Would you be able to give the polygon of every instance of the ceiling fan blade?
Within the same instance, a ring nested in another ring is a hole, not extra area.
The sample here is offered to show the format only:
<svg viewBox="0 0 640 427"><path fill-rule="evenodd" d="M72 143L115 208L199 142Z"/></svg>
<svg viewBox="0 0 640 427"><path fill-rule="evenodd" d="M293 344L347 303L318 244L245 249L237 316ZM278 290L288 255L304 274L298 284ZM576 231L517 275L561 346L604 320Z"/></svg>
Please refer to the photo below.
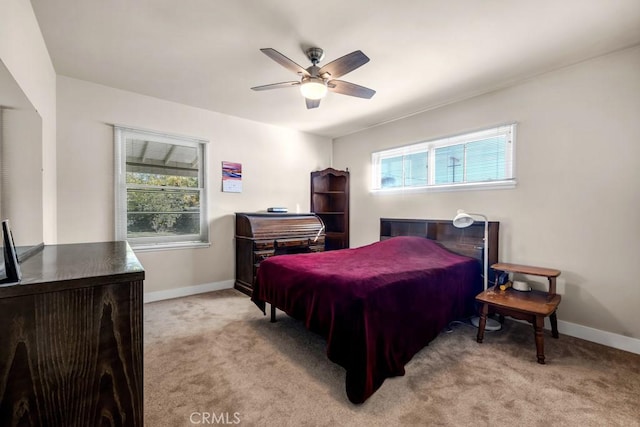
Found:
<svg viewBox="0 0 640 427"><path fill-rule="evenodd" d="M375 95L376 91L359 85L344 81L338 80L330 80L327 85L329 90L337 93L357 97L369 99Z"/></svg>
<svg viewBox="0 0 640 427"><path fill-rule="evenodd" d="M305 97L307 109L309 109L318 108L320 104L320 99L314 100L306 98Z"/></svg>
<svg viewBox="0 0 640 427"><path fill-rule="evenodd" d="M265 85L250 88L253 90L256 91L275 89L301 85L299 81L290 81L288 82L284 82Z"/></svg>
<svg viewBox="0 0 640 427"><path fill-rule="evenodd" d="M304 76L310 76L309 72L301 66L279 52L274 49L270 48L264 48L260 49L264 54L268 56L276 62L291 71L295 73L301 74Z"/></svg>
<svg viewBox="0 0 640 427"><path fill-rule="evenodd" d="M369 62L369 59L362 51L358 50L337 59L327 64L320 69L318 75L322 76L328 72L331 78L337 78L350 72Z"/></svg>

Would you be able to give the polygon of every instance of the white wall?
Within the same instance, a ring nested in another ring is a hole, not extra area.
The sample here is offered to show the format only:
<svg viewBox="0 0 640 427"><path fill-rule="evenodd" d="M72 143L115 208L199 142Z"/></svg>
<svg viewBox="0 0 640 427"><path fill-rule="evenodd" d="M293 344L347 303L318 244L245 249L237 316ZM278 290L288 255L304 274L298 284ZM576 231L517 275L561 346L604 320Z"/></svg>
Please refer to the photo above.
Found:
<svg viewBox="0 0 640 427"><path fill-rule="evenodd" d="M265 210L268 206L286 206L292 212L309 210L310 172L330 165L332 145L329 139L250 121L70 78L58 76L58 243L105 241L114 239L114 176L113 123L145 129L206 139L210 141L207 166L209 170L208 192L211 247L206 249L184 249L167 251L141 252L137 254L146 271L145 292L158 291L234 280L235 275L234 230L234 212ZM221 192L221 161L241 162L243 167L243 192L239 194Z"/></svg>
<svg viewBox="0 0 640 427"><path fill-rule="evenodd" d="M451 219L458 208L487 214L491 220L500 221L500 261L552 267L562 270L559 283L563 299L558 312L559 319L629 337L640 338L640 215L640 166L640 48L636 47L543 75L519 85L433 110L337 139L334 143L334 167L351 169L351 246L358 246L378 239L379 217ZM517 160L517 188L508 190L382 195L370 194L370 156L373 151L510 122L518 121Z"/></svg>
<svg viewBox="0 0 640 427"><path fill-rule="evenodd" d="M42 126L43 202L43 235L45 243L55 243L56 239L56 96L56 75L47 50L30 2L23 0L0 0L0 58L42 118Z"/></svg>
<svg viewBox="0 0 640 427"><path fill-rule="evenodd" d="M43 197L42 156L33 155L42 151L42 119L29 105L27 109L0 109L0 128L1 132L0 165L1 180L0 185L2 195L0 209L2 219L9 218L16 246L29 246L43 243L43 212L42 201Z"/></svg>

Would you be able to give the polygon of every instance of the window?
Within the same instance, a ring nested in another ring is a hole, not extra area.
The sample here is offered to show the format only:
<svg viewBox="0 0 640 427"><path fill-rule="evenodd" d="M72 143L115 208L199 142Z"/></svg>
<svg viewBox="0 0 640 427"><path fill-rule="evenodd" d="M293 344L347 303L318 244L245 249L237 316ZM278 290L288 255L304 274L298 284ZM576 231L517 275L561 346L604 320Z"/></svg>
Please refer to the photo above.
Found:
<svg viewBox="0 0 640 427"><path fill-rule="evenodd" d="M206 141L120 127L114 127L116 161L116 239L127 240L133 247L151 248L208 245L208 233L206 203L206 193L205 160Z"/></svg>
<svg viewBox="0 0 640 427"><path fill-rule="evenodd" d="M392 191L396 189L447 190L487 187L511 187L515 186L514 164L515 124L510 124L475 132L453 136L372 153L372 191Z"/></svg>

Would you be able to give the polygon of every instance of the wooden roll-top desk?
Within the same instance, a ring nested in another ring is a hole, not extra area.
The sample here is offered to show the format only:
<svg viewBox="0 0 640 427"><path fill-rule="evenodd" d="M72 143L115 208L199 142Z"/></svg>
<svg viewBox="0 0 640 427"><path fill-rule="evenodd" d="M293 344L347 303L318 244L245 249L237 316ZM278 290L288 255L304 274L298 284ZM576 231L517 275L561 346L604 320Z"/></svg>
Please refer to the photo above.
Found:
<svg viewBox="0 0 640 427"><path fill-rule="evenodd" d="M251 295L255 281L257 269L261 261L275 255L324 251L325 243L325 228L321 219L314 214L264 213L236 213L235 243L236 247L236 273L235 288L246 294Z"/></svg>

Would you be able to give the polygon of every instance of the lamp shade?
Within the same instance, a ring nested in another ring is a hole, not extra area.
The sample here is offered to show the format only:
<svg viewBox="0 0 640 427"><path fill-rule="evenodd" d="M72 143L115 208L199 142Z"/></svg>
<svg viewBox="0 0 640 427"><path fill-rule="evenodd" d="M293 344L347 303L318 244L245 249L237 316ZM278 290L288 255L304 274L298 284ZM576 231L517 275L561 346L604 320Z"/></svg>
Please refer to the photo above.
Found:
<svg viewBox="0 0 640 427"><path fill-rule="evenodd" d="M457 228L464 228L468 227L474 223L474 221L473 217L465 212L465 211L461 209L457 211L457 215L454 217L453 221L453 225Z"/></svg>
<svg viewBox="0 0 640 427"><path fill-rule="evenodd" d="M300 90L303 96L308 99L315 100L322 99L327 93L328 89L323 79L315 77L311 77L307 78L304 78L301 83Z"/></svg>

